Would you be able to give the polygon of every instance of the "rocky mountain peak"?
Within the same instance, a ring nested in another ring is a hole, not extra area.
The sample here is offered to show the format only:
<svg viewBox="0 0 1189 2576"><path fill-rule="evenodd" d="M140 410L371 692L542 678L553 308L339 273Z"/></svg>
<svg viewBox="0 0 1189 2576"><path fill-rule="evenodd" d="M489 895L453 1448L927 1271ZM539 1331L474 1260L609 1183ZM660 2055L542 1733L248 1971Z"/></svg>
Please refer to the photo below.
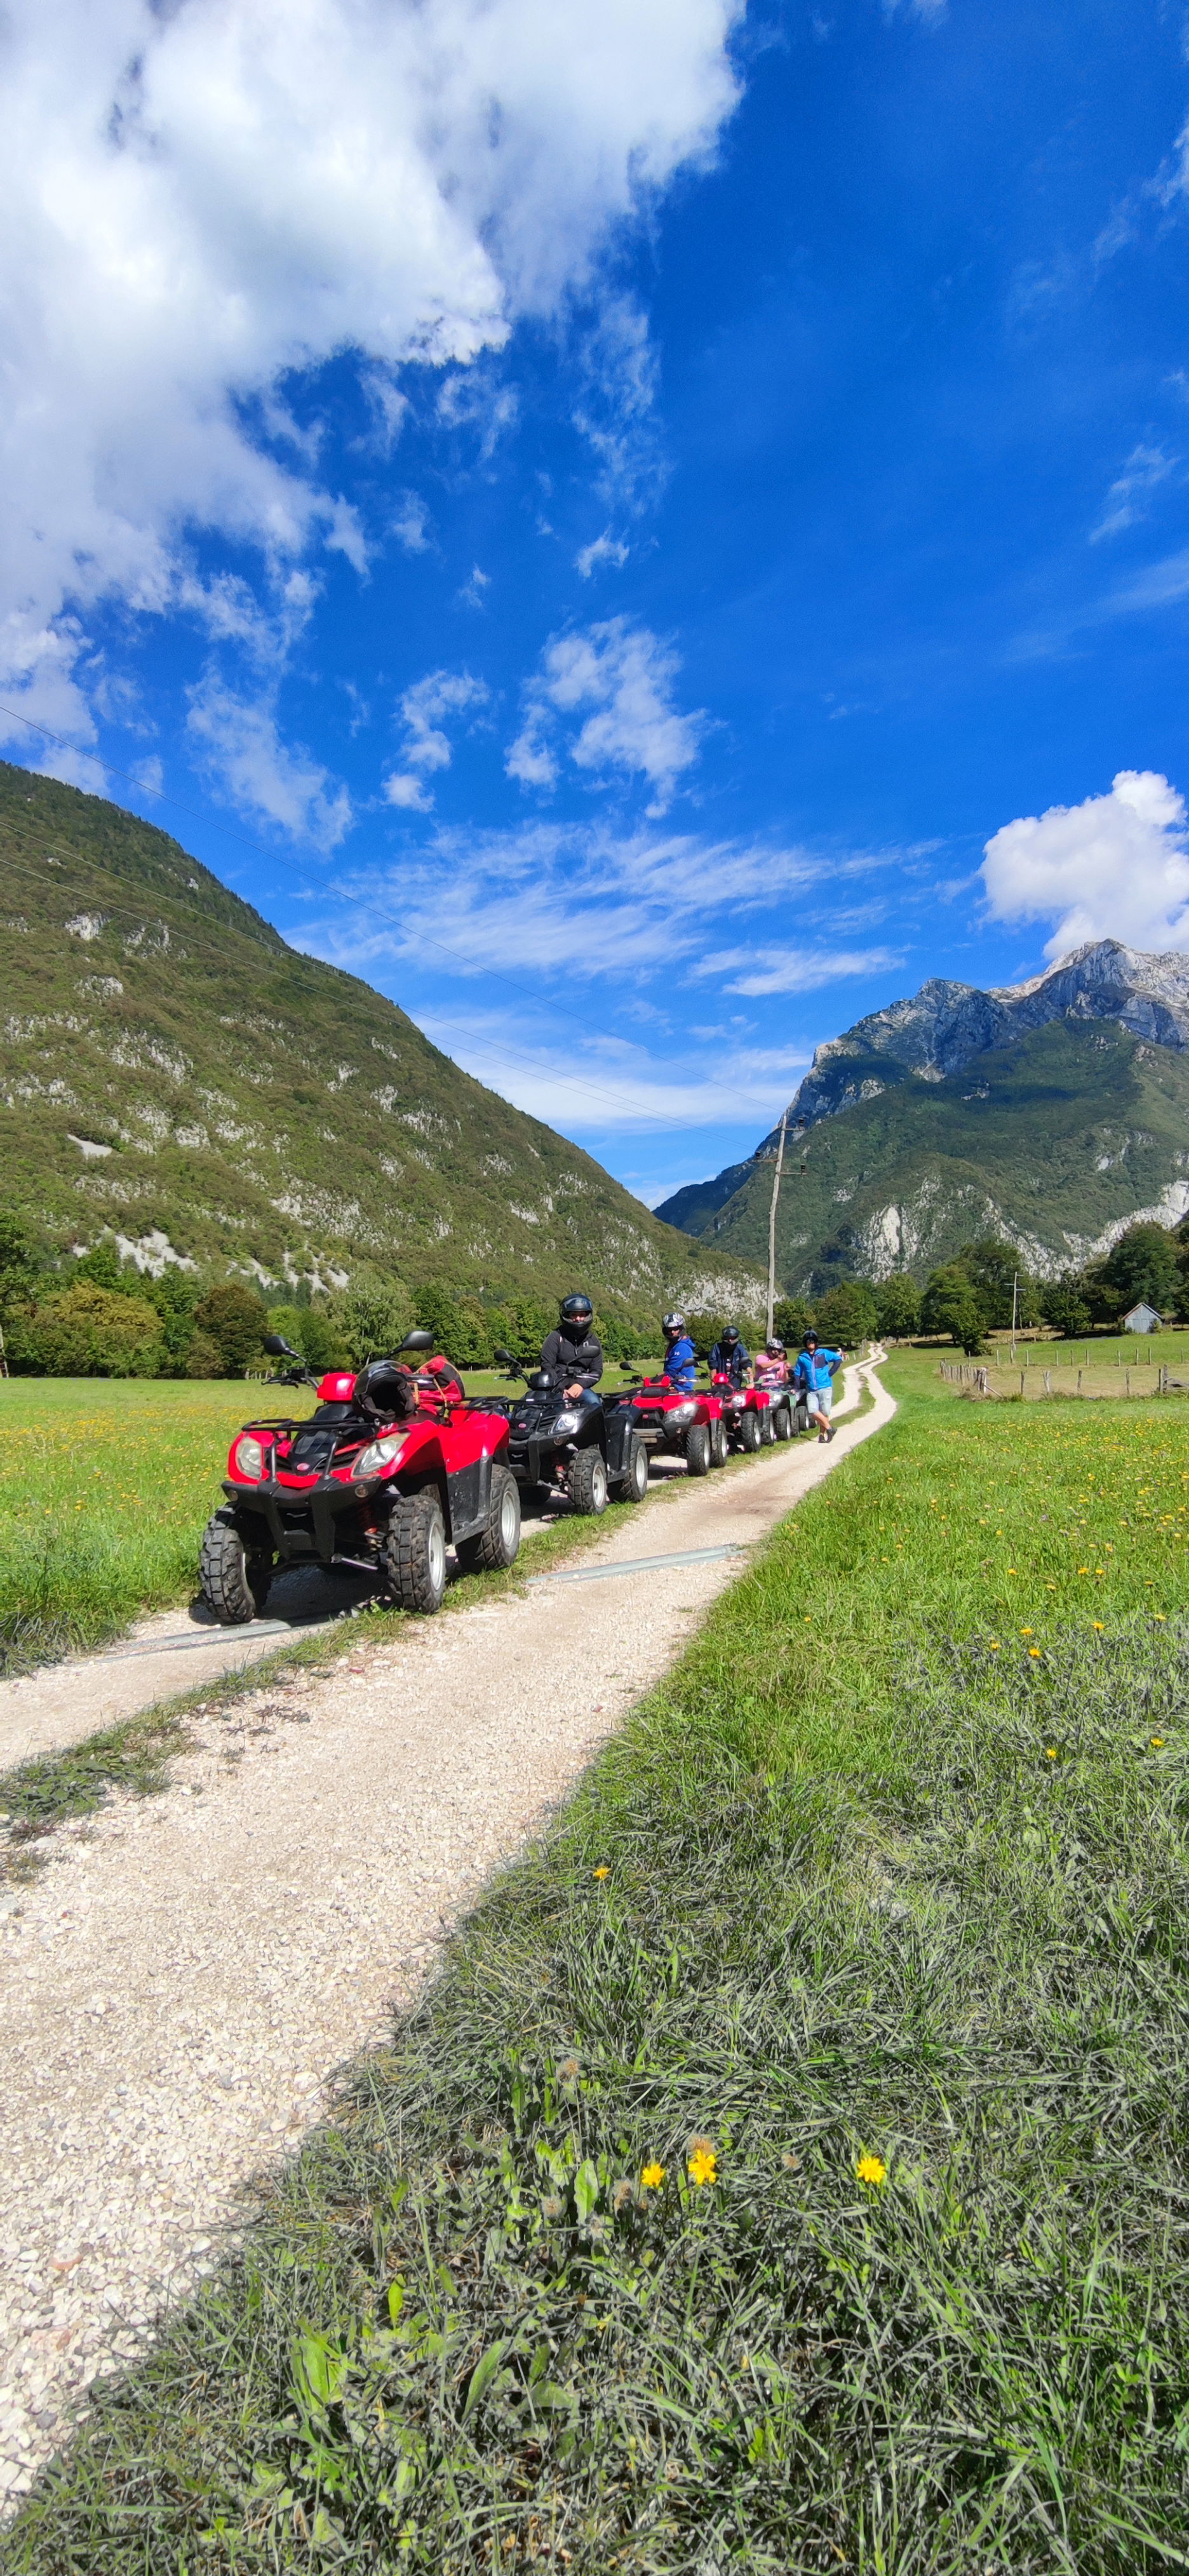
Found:
<svg viewBox="0 0 1189 2576"><path fill-rule="evenodd" d="M914 996L891 1003L820 1047L788 1110L790 1127L804 1130L843 1111L907 1076L934 1082L962 1071L979 1055L1004 1046L1056 1019L1113 1020L1149 1042L1178 1050L1189 1049L1189 957L1179 953L1145 954L1112 939L1086 944L1041 975L1014 986L986 990L943 978L930 978ZM756 1150L759 1158L775 1153L779 1131L775 1128Z"/></svg>

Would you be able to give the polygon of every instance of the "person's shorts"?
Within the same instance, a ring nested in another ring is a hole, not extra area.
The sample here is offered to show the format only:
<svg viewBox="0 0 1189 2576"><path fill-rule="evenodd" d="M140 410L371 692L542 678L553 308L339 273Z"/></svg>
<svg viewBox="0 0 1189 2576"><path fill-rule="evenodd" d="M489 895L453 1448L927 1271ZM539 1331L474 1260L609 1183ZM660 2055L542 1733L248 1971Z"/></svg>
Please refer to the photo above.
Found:
<svg viewBox="0 0 1189 2576"><path fill-rule="evenodd" d="M808 1410L818 1412L827 1419L832 1411L833 1393L833 1386L828 1386L808 1390L806 1396Z"/></svg>

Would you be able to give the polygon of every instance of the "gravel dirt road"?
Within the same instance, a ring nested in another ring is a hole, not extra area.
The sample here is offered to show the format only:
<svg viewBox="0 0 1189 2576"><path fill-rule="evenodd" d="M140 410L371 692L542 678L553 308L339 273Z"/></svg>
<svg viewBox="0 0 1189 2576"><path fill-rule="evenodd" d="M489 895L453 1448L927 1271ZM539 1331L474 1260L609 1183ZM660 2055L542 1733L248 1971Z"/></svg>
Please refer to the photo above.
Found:
<svg viewBox="0 0 1189 2576"><path fill-rule="evenodd" d="M740 1472L690 1483L629 1516L564 1571L373 1643L361 1622L358 1648L324 1674L295 1672L194 1721L197 1749L176 1762L163 1796L115 1800L97 1817L58 1832L39 1878L0 1897L0 2041L6 2077L0 2104L0 2494L15 2500L62 2434L63 2417L97 2373L129 2358L162 2305L207 2269L249 2199L250 2178L294 2146L319 2114L325 2080L415 1996L442 1939L493 1871L545 1823L597 1746L671 1663L748 1548L895 1410L875 1377L873 1407L826 1448L807 1443L766 1452Z"/></svg>

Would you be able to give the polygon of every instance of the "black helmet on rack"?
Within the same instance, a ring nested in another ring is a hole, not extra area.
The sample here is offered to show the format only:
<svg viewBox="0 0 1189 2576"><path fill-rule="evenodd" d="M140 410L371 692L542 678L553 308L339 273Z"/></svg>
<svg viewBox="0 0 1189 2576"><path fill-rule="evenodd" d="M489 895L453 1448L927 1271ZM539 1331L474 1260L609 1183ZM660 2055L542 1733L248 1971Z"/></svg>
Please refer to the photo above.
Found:
<svg viewBox="0 0 1189 2576"><path fill-rule="evenodd" d="M560 1303L560 1320L563 1327L570 1326L576 1327L583 1334L588 1331L593 1322L593 1307L591 1299L583 1292L576 1292L565 1297Z"/></svg>
<svg viewBox="0 0 1189 2576"><path fill-rule="evenodd" d="M416 1408L416 1388L410 1370L390 1357L370 1361L355 1379L354 1403L371 1419L378 1422L407 1419Z"/></svg>
<svg viewBox="0 0 1189 2576"><path fill-rule="evenodd" d="M729 1324L723 1331L721 1337L721 1343L724 1348L733 1348L739 1344L741 1337L738 1327Z"/></svg>
<svg viewBox="0 0 1189 2576"><path fill-rule="evenodd" d="M686 1320L683 1314L676 1312L669 1312L662 1319L662 1327L666 1335L671 1338L684 1333L686 1328Z"/></svg>

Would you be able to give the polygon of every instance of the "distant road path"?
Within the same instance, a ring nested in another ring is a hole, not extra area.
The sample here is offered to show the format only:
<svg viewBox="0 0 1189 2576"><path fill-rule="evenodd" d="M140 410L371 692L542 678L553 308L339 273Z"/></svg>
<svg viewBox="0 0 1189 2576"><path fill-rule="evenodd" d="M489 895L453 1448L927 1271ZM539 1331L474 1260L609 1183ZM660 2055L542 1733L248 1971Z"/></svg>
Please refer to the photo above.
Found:
<svg viewBox="0 0 1189 2576"><path fill-rule="evenodd" d="M165 1795L122 1800L55 1836L42 1875L0 1899L6 1968L0 1994L0 2494L18 2495L56 2442L64 2408L97 2373L130 2355L166 2294L184 2290L215 2256L220 2233L242 2210L249 2179L297 2142L319 2112L325 2079L411 2000L433 1961L436 1945L495 1869L541 1828L595 1750L671 1663L755 1543L895 1410L873 1376L874 1406L826 1447L805 1443L768 1450L741 1472L680 1484L653 1508L619 1516L594 1548L524 1588L378 1639L360 1622L357 1651L322 1675L295 1674L194 1725L200 1749L176 1762ZM853 1401L867 1368L849 1371Z"/></svg>

